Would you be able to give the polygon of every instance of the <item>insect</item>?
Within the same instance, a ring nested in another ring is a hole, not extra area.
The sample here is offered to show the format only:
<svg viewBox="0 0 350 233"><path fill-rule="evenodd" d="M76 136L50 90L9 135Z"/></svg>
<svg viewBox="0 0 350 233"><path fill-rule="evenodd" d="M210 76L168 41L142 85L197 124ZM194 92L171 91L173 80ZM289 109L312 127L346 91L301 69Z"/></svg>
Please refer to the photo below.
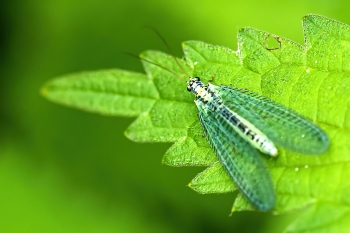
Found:
<svg viewBox="0 0 350 233"><path fill-rule="evenodd" d="M274 157L278 155L277 145L289 150L305 154L322 154L329 148L329 139L325 132L313 123L294 111L265 97L245 89L226 86L217 86L209 83L205 85L198 77L190 77L179 63L176 57L172 55L178 65L189 78L186 89L195 95L195 103L198 109L198 116L207 140L227 174L248 201L256 208L261 211L268 211L274 207L276 197L267 166L263 160L261 153ZM142 60L160 67L183 79L180 75L147 59L141 58ZM170 52L172 51L161 35L155 31L162 40Z"/></svg>
<svg viewBox="0 0 350 233"><path fill-rule="evenodd" d="M278 153L277 145L296 152L307 154L321 154L329 148L329 140L326 134L317 126L302 116L286 107L258 94L243 89L225 86L218 86L210 84L204 85L198 77L189 79L187 89L195 95L195 103L198 109L198 116L208 141L215 153L219 161L231 179L247 199L260 211L267 211L273 208L275 203L275 194L268 170L259 152L275 157Z"/></svg>

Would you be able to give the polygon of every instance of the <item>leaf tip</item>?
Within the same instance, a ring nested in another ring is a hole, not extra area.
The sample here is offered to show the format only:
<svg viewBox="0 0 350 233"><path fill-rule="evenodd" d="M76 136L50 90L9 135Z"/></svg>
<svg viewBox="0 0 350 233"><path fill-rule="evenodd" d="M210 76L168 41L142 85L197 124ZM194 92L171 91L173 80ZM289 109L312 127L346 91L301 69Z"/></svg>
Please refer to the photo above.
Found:
<svg viewBox="0 0 350 233"><path fill-rule="evenodd" d="M132 136L129 130L130 129L126 129L124 132L124 136L129 139L129 140L134 141Z"/></svg>
<svg viewBox="0 0 350 233"><path fill-rule="evenodd" d="M172 165L167 158L168 157L164 155L162 159L161 163L165 165L170 166Z"/></svg>
<svg viewBox="0 0 350 233"><path fill-rule="evenodd" d="M243 32L247 29L244 27L241 28L238 28L238 33Z"/></svg>
<svg viewBox="0 0 350 233"><path fill-rule="evenodd" d="M40 88L39 93L39 94L45 97L47 96L48 90L47 85L44 85Z"/></svg>
<svg viewBox="0 0 350 233"><path fill-rule="evenodd" d="M311 18L315 17L317 15L313 14L308 14L302 17L302 21L306 21L310 19Z"/></svg>
<svg viewBox="0 0 350 233"><path fill-rule="evenodd" d="M231 209L231 213L230 215L231 217L233 213L237 211L234 205Z"/></svg>

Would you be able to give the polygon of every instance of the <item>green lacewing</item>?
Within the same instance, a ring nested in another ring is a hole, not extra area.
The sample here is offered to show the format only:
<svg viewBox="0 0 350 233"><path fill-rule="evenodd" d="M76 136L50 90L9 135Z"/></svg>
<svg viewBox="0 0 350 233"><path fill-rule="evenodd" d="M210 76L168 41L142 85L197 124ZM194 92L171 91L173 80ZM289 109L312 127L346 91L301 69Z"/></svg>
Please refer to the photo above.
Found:
<svg viewBox="0 0 350 233"><path fill-rule="evenodd" d="M277 145L289 150L305 154L322 154L329 148L329 139L325 132L313 123L294 111L265 97L245 89L226 86L218 86L210 84L204 85L197 76L188 81L187 90L192 92L195 96L195 103L198 109L198 115L207 139L221 164L231 179L246 198L260 211L267 211L273 208L275 203L275 194L268 170L259 152L275 157L278 153Z"/></svg>
<svg viewBox="0 0 350 233"><path fill-rule="evenodd" d="M257 209L261 211L267 211L273 208L275 204L275 193L267 166L263 160L261 153L274 157L278 154L277 145L289 150L300 153L314 155L324 153L328 148L330 143L327 134L315 124L294 111L282 105L256 93L244 89L221 85L217 86L209 83L205 85L198 76L194 78L187 74L174 55L172 55L179 67L189 78L186 89L195 95L195 103L198 109L198 116L207 140L227 174L248 201ZM183 79L179 74L149 60L142 58L140 59L160 67ZM170 47L159 33L155 31L170 51Z"/></svg>

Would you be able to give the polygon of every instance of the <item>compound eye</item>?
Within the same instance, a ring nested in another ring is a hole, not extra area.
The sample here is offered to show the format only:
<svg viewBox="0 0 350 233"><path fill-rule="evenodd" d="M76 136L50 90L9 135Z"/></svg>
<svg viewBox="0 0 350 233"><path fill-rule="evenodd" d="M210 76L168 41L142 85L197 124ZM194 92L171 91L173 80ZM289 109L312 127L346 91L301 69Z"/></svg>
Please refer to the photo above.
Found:
<svg viewBox="0 0 350 233"><path fill-rule="evenodd" d="M200 81L200 78L199 77L195 77L196 81Z"/></svg>
<svg viewBox="0 0 350 233"><path fill-rule="evenodd" d="M190 91L191 91L191 87L189 86L187 86L187 90Z"/></svg>

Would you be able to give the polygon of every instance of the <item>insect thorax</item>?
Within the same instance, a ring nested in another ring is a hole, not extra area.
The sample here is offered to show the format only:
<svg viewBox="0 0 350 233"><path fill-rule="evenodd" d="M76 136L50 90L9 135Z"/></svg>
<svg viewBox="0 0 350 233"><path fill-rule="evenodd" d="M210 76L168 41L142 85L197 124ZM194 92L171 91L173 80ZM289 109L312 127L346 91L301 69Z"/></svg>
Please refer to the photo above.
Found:
<svg viewBox="0 0 350 233"><path fill-rule="evenodd" d="M187 90L192 92L196 97L196 100L205 104L210 103L212 103L213 99L216 99L217 96L216 96L214 91L210 89L210 84L206 85L203 84L203 82L201 82L199 77L195 77L197 78L190 78L190 80L186 83L188 84L187 89Z"/></svg>

